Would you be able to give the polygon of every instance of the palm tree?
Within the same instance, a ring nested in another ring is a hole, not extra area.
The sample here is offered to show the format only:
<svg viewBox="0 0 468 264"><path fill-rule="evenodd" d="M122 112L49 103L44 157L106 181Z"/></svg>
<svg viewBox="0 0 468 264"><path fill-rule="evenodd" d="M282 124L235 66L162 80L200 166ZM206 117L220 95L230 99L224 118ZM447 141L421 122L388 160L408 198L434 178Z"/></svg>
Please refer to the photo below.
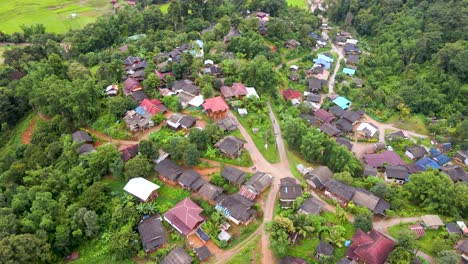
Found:
<svg viewBox="0 0 468 264"><path fill-rule="evenodd" d="M312 223L307 216L308 215L302 214L292 214L294 215L290 215L290 218L293 222L294 229L295 231L295 235L293 241L294 244L296 239L298 235L302 236L304 238L308 237L311 234L316 230Z"/></svg>

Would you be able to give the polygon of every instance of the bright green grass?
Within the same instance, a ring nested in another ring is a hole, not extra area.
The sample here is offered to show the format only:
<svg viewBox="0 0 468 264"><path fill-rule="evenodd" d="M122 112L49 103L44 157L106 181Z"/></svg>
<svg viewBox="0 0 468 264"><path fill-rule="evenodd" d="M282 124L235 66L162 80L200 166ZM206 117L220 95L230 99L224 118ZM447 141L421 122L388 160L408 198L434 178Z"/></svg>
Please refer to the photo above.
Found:
<svg viewBox="0 0 468 264"><path fill-rule="evenodd" d="M21 25L43 24L48 32L64 33L70 30L78 29L89 23L94 22L98 16L108 13L112 10L112 6L108 0L42 0L38 1L32 0L17 0L13 1L0 1L0 30L6 33L21 32ZM78 14L76 18L72 19L70 15L74 13Z"/></svg>
<svg viewBox="0 0 468 264"><path fill-rule="evenodd" d="M394 124L397 128L414 132L420 134L425 135L429 135L429 132L423 120L423 117L418 115L412 115L411 117L401 120L400 120L398 115L394 115L385 123L394 123Z"/></svg>
<svg viewBox="0 0 468 264"><path fill-rule="evenodd" d="M237 255L228 261L227 264L233 264L254 263L261 263L261 256L259 246L259 238L257 238L252 241L248 243L246 247Z"/></svg>
<svg viewBox="0 0 468 264"><path fill-rule="evenodd" d="M306 0L287 0L288 5L290 6L294 6L304 8L308 8L308 5Z"/></svg>
<svg viewBox="0 0 468 264"><path fill-rule="evenodd" d="M164 14L168 12L168 7L169 9L170 2L164 4L158 5L162 13Z"/></svg>
<svg viewBox="0 0 468 264"><path fill-rule="evenodd" d="M454 245L457 240L454 236L451 239L444 227L441 228L436 230L430 230L426 229L423 237L419 238L417 242L420 246L420 250L432 256L437 256L437 253L443 250L448 250L452 249ZM407 227L415 223L410 223L406 224L398 224L387 229L392 237L397 238L401 232L405 230L409 230Z"/></svg>

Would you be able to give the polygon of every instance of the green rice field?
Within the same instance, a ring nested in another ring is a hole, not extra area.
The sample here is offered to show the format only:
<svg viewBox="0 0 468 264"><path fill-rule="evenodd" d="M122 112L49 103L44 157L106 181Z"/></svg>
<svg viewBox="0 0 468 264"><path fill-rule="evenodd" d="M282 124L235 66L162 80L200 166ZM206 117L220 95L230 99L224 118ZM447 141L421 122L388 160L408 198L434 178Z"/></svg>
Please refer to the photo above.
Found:
<svg viewBox="0 0 468 264"><path fill-rule="evenodd" d="M298 7L305 8L307 9L308 7L307 0L287 0L288 5L290 6L294 6Z"/></svg>
<svg viewBox="0 0 468 264"><path fill-rule="evenodd" d="M47 32L63 33L74 29L78 29L89 23L95 21L98 16L112 12L113 8L109 0L16 0L12 1L4 0L0 0L0 31L7 33L12 33L21 31L20 25L44 24ZM125 5L123 1L119 1L121 5ZM76 14L76 18L72 18L72 14Z"/></svg>

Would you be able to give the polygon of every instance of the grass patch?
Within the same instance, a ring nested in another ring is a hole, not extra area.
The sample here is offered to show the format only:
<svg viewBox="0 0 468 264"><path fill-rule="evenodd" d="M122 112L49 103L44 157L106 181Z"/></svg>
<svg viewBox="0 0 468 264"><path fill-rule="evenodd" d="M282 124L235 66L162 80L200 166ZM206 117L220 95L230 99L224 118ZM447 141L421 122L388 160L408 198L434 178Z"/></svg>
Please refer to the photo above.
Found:
<svg viewBox="0 0 468 264"><path fill-rule="evenodd" d="M253 241L249 242L241 252L229 260L226 264L230 264L251 263L261 263L261 261L262 255L258 253L261 252L260 244L260 238L258 237L253 240Z"/></svg>
<svg viewBox="0 0 468 264"><path fill-rule="evenodd" d="M266 160L272 163L277 163L280 161L278 149L276 143L272 144L268 144L268 149L265 149L265 139L260 135L264 134L261 131L270 129L273 137L274 136L273 128L270 122L269 127L250 125L248 118L252 119L261 118L266 118L261 115L257 115L256 113L250 112L247 117L241 117L236 113L237 118L241 124L246 130L252 139L254 143L257 148L261 153ZM260 130L256 133L253 133L252 128L257 128Z"/></svg>
<svg viewBox="0 0 468 264"><path fill-rule="evenodd" d="M436 257L438 252L445 250L451 250L459 239L462 238L458 235L449 235L447 231L443 227L436 230L425 229L425 235L417 240L417 242L420 246L420 250L432 256ZM415 223L408 223L404 224L398 224L388 228L389 233L392 237L397 238L402 231L410 230L407 227Z"/></svg>
<svg viewBox="0 0 468 264"><path fill-rule="evenodd" d="M287 0L288 6L294 6L303 8L307 9L308 8L308 4L306 0Z"/></svg>
<svg viewBox="0 0 468 264"><path fill-rule="evenodd" d="M229 246L225 248L227 250L236 246L241 243L246 239L253 233L254 233L261 224L263 220L263 218L256 218L256 219L246 226L242 225L231 225L231 229L228 231L232 236L233 240L230 242Z"/></svg>
<svg viewBox="0 0 468 264"><path fill-rule="evenodd" d="M299 241L298 243L294 245L290 245L288 248L288 255L305 259L311 263L315 263L314 259L315 253L315 249L320 242L319 238L317 237L313 237L315 238L311 238Z"/></svg>
<svg viewBox="0 0 468 264"><path fill-rule="evenodd" d="M94 22L98 16L110 13L113 8L108 0L43 0L39 1L29 0L19 0L15 1L0 1L0 17L3 17L0 21L0 27L4 32L9 34L22 31L20 27L22 24L29 26L35 24L43 24L46 28L46 32L64 33L69 31L82 28L87 24ZM70 14L77 14L77 17L73 19Z"/></svg>
<svg viewBox="0 0 468 264"><path fill-rule="evenodd" d="M115 116L109 113L105 114L103 114L93 123L91 127L95 130L99 131L109 136L114 139L129 139L132 137L127 128L125 122L124 123L122 119L119 123Z"/></svg>
<svg viewBox="0 0 468 264"><path fill-rule="evenodd" d="M3 147L20 144L22 143L22 134L28 129L32 119L33 118L35 114L31 112L29 114L22 118L20 122L14 127L5 131L0 133L0 149L3 149ZM36 128L38 124L37 122L40 121L40 118L36 118Z"/></svg>
<svg viewBox="0 0 468 264"><path fill-rule="evenodd" d="M166 14L168 11L168 7L169 9L170 2L167 3L158 5L159 8L163 14Z"/></svg>
<svg viewBox="0 0 468 264"><path fill-rule="evenodd" d="M303 164L306 168L309 167L315 167L318 165L316 164L311 164L305 161L301 158L299 154L294 151L290 150L288 146L284 146L287 148L287 153L291 174L292 172L293 176L297 178L301 183L305 182L305 179L301 174L295 167L299 164ZM287 144L285 141L285 145Z"/></svg>
<svg viewBox="0 0 468 264"><path fill-rule="evenodd" d="M106 242L99 238L97 238L90 241L84 241L81 245L77 250L79 253L79 258L72 263L81 264L86 264L90 263L99 264L108 264L111 258L109 255L105 254L104 250L106 249ZM132 264L137 263L132 259L128 259L124 260L117 261L113 260L112 263L117 264Z"/></svg>
<svg viewBox="0 0 468 264"><path fill-rule="evenodd" d="M244 150L239 158L235 159L231 159L226 156L225 155L218 152L217 152L216 156L209 156L211 157L206 156L203 158L211 159L209 160L217 161L221 163L239 166L242 167L249 167L253 166L253 162L251 158L249 153L245 150Z"/></svg>
<svg viewBox="0 0 468 264"><path fill-rule="evenodd" d="M157 205L158 213L162 214L176 205L177 203L190 196L190 192L186 190L179 187L168 186L168 185L164 183L157 179L154 179L153 182L159 185L161 189L158 189L159 197L155 200Z"/></svg>
<svg viewBox="0 0 468 264"><path fill-rule="evenodd" d="M424 120L422 116L418 115L414 115L406 119L400 120L399 116L395 115L388 119L387 123L394 123L394 124L397 128L405 130L412 131L419 134L425 135L429 135L429 132L424 122Z"/></svg>

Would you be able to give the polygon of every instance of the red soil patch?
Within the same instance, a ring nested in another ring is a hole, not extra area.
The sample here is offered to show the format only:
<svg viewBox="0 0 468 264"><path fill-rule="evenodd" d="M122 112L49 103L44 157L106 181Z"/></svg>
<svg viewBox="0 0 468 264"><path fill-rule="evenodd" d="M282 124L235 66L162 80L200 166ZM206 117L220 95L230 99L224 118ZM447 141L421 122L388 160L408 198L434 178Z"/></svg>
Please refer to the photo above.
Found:
<svg viewBox="0 0 468 264"><path fill-rule="evenodd" d="M272 52L277 52L277 47L273 45L272 46L271 44L270 49Z"/></svg>
<svg viewBox="0 0 468 264"><path fill-rule="evenodd" d="M31 120L31 121L27 130L22 133L22 144L30 144L32 135L34 131L35 126L35 122L36 116L34 116Z"/></svg>

